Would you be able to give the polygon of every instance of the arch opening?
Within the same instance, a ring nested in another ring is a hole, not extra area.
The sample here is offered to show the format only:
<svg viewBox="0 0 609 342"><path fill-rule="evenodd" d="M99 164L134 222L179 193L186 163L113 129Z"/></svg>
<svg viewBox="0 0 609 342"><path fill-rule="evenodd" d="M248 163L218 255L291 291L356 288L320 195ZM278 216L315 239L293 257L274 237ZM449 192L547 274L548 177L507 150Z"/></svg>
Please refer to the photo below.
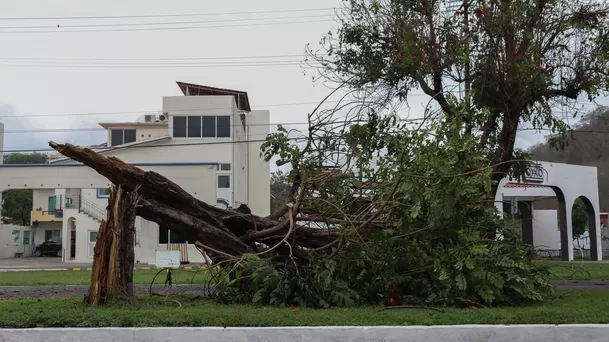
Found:
<svg viewBox="0 0 609 342"><path fill-rule="evenodd" d="M597 247L597 221L598 219L591 201L586 196L578 196L572 205L571 216L573 243L573 247L575 250L579 250L581 259L587 259L598 260L599 254L600 252Z"/></svg>
<svg viewBox="0 0 609 342"><path fill-rule="evenodd" d="M64 250L66 250L66 255L67 259L72 260L76 259L76 220L74 217L70 217L67 221L67 228L69 235L67 235L68 237L67 242L69 242L69 246L64 247Z"/></svg>

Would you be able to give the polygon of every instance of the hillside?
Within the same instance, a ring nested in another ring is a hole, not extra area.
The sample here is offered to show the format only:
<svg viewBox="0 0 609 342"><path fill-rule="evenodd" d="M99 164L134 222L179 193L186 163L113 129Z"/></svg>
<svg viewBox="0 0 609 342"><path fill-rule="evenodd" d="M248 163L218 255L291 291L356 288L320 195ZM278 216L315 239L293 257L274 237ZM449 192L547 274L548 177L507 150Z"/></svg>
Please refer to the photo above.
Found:
<svg viewBox="0 0 609 342"><path fill-rule="evenodd" d="M598 176L600 207L601 211L609 211L609 173L609 107L600 107L585 115L574 128L571 139L568 145L564 150L560 151L549 146L548 142L535 145L529 149L533 159L542 161L555 162L593 166L598 167Z"/></svg>

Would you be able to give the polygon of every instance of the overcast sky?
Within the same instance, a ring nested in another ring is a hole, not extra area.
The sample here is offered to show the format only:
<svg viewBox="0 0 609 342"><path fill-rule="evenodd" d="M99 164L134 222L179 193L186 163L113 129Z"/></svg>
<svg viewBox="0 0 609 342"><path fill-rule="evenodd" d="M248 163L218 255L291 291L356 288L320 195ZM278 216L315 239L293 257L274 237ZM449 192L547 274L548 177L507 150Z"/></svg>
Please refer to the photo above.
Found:
<svg viewBox="0 0 609 342"><path fill-rule="evenodd" d="M46 148L49 140L87 145L105 142L106 135L96 122L129 121L146 112L161 110L163 96L182 95L174 81L181 81L247 91L254 109L270 109L272 123L297 123L306 121L306 113L330 91L321 84L312 82L310 71L305 76L300 65L276 65L301 60L307 43L316 44L324 33L338 25L331 20L333 9L301 12L234 14L235 12L253 12L332 8L340 3L334 0L312 0L305 2L270 0L229 0L221 2L194 0L167 1L153 0L115 0L93 1L71 0L52 1L44 0L5 0L0 3L0 17L29 17L110 16L211 13L229 13L233 14L179 17L66 20L0 20L0 118L5 124L5 150ZM220 26L212 28L99 32L60 32L67 30L110 30L175 27L164 23L180 21L209 21L185 26ZM409 101L411 117L421 116L426 99L415 94ZM521 134L517 143L522 149L541 140L543 135L528 131ZM217 63L274 62L272 66L193 67ZM158 23L152 26L131 26L70 28L69 25L130 24L136 23ZM16 130L51 129L78 129L95 129L84 131L9 133ZM186 58L215 58L220 57L244 57L236 59L212 60L194 60ZM293 57L263 58L259 60L244 58L254 56L281 56L297 55ZM36 33L49 29L30 26L52 26L56 33ZM287 24L261 25L271 22L303 22ZM101 116L88 113L115 113ZM124 63L119 68L111 63ZM85 114L58 116L55 114Z"/></svg>

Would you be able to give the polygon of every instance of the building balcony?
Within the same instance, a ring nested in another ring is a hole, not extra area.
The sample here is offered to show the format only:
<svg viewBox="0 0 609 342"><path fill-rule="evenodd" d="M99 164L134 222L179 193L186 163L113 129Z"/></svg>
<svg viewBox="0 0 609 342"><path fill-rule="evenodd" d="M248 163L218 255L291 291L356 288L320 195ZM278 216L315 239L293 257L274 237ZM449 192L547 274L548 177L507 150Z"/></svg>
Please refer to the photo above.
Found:
<svg viewBox="0 0 609 342"><path fill-rule="evenodd" d="M29 222L36 222L34 221L43 222L62 222L63 220L63 211L59 210L54 211L50 211L34 210L35 211L31 211L31 221Z"/></svg>

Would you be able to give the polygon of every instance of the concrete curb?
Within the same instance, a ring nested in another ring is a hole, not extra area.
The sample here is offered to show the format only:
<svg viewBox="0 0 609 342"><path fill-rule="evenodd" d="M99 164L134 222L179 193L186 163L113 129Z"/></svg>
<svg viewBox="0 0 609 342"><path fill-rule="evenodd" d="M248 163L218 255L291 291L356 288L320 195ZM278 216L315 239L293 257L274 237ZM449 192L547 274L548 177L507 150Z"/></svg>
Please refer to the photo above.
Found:
<svg viewBox="0 0 609 342"><path fill-rule="evenodd" d="M609 334L609 325L464 325L460 326L350 327L280 327L258 328L222 328L218 327L196 328L102 328L83 329L79 328L33 329L22 330L12 329L0 330L0 342L34 342L38 341L53 342L82 341L94 342L117 341L149 342L160 341L256 341L260 342L269 341L296 342L331 341L423 341L427 342L440 341L463 342L489 341L498 342L533 341L572 342L576 341L597 342L606 341Z"/></svg>

